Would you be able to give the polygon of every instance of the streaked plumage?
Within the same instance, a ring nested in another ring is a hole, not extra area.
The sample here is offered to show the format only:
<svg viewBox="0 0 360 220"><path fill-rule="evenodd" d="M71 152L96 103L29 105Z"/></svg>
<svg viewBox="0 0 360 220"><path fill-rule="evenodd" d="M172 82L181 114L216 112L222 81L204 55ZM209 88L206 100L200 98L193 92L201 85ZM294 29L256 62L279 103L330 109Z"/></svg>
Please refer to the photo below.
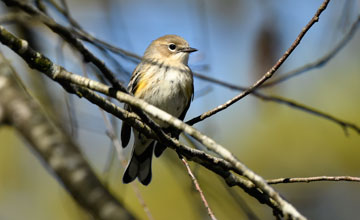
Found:
<svg viewBox="0 0 360 220"><path fill-rule="evenodd" d="M196 49L190 48L188 43L181 37L174 35L166 35L153 41L146 50L142 60L133 72L128 88L131 93L136 97L143 99L149 103L183 120L188 109L193 96L193 78L192 73L187 64L188 62L189 53L196 51ZM152 155L155 147L155 154L158 158L166 147L159 143L155 145L154 140L148 139L133 128L134 136L134 144L131 158L123 177L123 182L127 183L131 182L137 177L142 184L146 185L150 183L152 175L151 172L151 165ZM123 122L121 134L121 138L123 147L127 146L130 139L131 130L129 125ZM172 133L170 128L167 129L167 125L155 120L155 122L177 138L179 134ZM130 110L130 106L125 106L126 109Z"/></svg>

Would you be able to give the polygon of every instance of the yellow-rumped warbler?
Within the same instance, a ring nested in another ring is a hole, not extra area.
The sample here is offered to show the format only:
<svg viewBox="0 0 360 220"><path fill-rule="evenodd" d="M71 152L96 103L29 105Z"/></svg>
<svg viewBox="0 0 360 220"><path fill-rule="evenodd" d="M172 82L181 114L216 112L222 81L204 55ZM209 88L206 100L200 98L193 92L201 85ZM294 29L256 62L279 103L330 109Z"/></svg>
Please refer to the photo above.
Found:
<svg viewBox="0 0 360 220"><path fill-rule="evenodd" d="M189 47L188 42L181 37L174 35L166 35L153 41L145 52L142 60L133 72L128 88L131 93L136 97L143 99L147 102L157 107L182 120L183 120L188 109L193 96L193 76L191 70L188 66L189 53L196 51L196 49ZM158 142L155 146L155 141L147 138L133 128L134 136L134 142L131 159L127 167L123 177L123 182L127 183L131 182L137 177L140 182L145 185L149 184L152 178L151 165L153 150L156 157L160 156L166 147ZM126 147L130 138L131 130L129 124L123 123L121 133L122 146ZM155 120L158 125L166 129L168 125ZM174 137L178 138L179 134L168 129ZM125 106L126 109L130 110L130 106Z"/></svg>

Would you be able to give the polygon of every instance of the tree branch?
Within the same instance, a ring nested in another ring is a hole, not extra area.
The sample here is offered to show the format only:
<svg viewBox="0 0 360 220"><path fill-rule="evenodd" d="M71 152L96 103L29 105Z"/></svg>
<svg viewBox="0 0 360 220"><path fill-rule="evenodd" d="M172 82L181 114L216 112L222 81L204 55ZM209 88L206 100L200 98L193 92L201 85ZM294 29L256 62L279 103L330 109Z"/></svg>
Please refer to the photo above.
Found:
<svg viewBox="0 0 360 220"><path fill-rule="evenodd" d="M283 55L271 69L263 75L260 79L247 89L238 95L221 105L190 120L188 123L192 125L201 121L229 107L252 92L257 88L261 86L264 82L272 77L277 70L291 54L299 44L302 39L311 27L318 21L321 14L326 8L330 0L324 0L323 2L315 14L305 27L302 30L298 36L293 43Z"/></svg>
<svg viewBox="0 0 360 220"><path fill-rule="evenodd" d="M216 220L217 219L213 213L207 201L199 184L196 178L192 172L189 165L186 160L182 157L181 156L181 160L184 164L186 168L188 173L192 180L196 189L199 193L204 205L208 212L208 214L212 220Z"/></svg>
<svg viewBox="0 0 360 220"><path fill-rule="evenodd" d="M277 179L267 180L268 184L272 184L289 183L306 183L322 181L343 181L356 182L360 182L360 177L344 176L319 176L315 177L311 177L295 178L281 178Z"/></svg>
<svg viewBox="0 0 360 220"><path fill-rule="evenodd" d="M360 22L360 15L359 15L356 20L351 26L350 30L348 32L344 37L335 47L335 48L328 52L327 54L316 61L308 64L301 67L279 76L272 81L263 84L260 88L265 88L274 86L285 81L289 79L316 68L322 67L334 57L335 57L342 48L352 39L358 28L358 26Z"/></svg>

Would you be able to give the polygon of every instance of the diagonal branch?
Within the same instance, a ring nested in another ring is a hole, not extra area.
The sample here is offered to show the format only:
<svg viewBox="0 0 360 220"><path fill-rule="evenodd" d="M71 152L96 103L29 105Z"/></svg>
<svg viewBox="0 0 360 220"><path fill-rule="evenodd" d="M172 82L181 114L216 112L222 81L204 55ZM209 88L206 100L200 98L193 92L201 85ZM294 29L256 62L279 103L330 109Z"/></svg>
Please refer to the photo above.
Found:
<svg viewBox="0 0 360 220"><path fill-rule="evenodd" d="M196 189L199 193L202 201L203 201L204 205L208 212L208 214L212 220L216 220L217 219L209 206L208 202L207 201L199 184L196 178L192 172L189 165L186 160L182 157L181 156L181 160L184 164L188 172L188 173L192 180L194 184Z"/></svg>
<svg viewBox="0 0 360 220"><path fill-rule="evenodd" d="M336 47L327 53L327 54L316 61L308 64L306 65L284 74L279 76L274 80L263 84L260 88L264 88L271 87L278 84L290 79L303 73L323 66L339 53L340 50L352 39L356 32L358 28L360 21L360 15L359 15L354 23L352 24L350 29L343 39L335 46Z"/></svg>
<svg viewBox="0 0 360 220"><path fill-rule="evenodd" d="M283 55L271 69L263 75L260 79L247 89L238 95L221 105L190 120L188 124L192 125L201 121L229 107L252 92L257 88L261 86L264 82L272 77L277 70L291 54L299 44L302 39L311 27L318 21L321 14L326 8L330 0L324 0L323 2L315 14L305 27L302 30L298 36L293 43Z"/></svg>

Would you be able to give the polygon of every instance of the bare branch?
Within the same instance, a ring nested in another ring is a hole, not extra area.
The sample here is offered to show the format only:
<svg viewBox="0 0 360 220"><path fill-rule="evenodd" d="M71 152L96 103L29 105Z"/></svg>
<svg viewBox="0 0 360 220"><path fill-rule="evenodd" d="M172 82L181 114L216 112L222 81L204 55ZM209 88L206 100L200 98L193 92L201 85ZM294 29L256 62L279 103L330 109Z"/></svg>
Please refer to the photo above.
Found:
<svg viewBox="0 0 360 220"><path fill-rule="evenodd" d="M360 22L360 15L359 15L356 20L351 26L350 30L348 32L344 37L335 47L335 48L328 52L327 54L316 61L305 65L301 67L279 76L272 81L263 84L260 88L265 88L274 86L296 76L314 69L322 67L334 57L335 57L342 48L352 39L358 28L358 26Z"/></svg>
<svg viewBox="0 0 360 220"><path fill-rule="evenodd" d="M334 116L316 109L294 101L292 100L277 96L270 95L266 95L263 93L256 91L254 91L250 94L265 101L269 101L287 105L288 106L315 115L333 122L341 126L343 129L346 135L348 134L347 129L352 129L358 133L359 135L360 133L360 127L353 123L345 121ZM246 88L216 79L197 73L193 73L199 78L228 88L236 90L242 91L246 90ZM191 121L188 121L187 124L191 124Z"/></svg>
<svg viewBox="0 0 360 220"><path fill-rule="evenodd" d="M203 200L204 205L207 210L209 215L212 220L216 220L218 218L216 218L208 204L208 203L198 182L196 178L192 172L189 166L189 165L186 160L182 157L180 157L181 160L184 164L187 170L187 171L193 182L197 191L199 192L202 202Z"/></svg>
<svg viewBox="0 0 360 220"><path fill-rule="evenodd" d="M60 0L60 1L63 6L63 8L62 8L58 5L56 1L52 0L48 1L62 14L63 14L72 26L76 28L81 29L81 27L79 23L74 19L72 17L70 14L68 5L67 4L66 0Z"/></svg>
<svg viewBox="0 0 360 220"><path fill-rule="evenodd" d="M267 180L268 184L272 184L289 183L305 183L323 181L343 181L356 182L360 182L360 177L344 176L318 176L316 177L311 177L293 178L283 178Z"/></svg>
<svg viewBox="0 0 360 220"><path fill-rule="evenodd" d="M330 0L324 0L323 2L315 14L305 27L302 30L298 36L293 43L283 55L271 69L263 75L260 79L247 89L238 95L221 105L190 120L188 123L192 125L201 121L229 107L252 92L257 88L261 86L264 82L272 77L277 70L291 54L299 44L302 39L311 27L318 21L321 14L326 8Z"/></svg>

